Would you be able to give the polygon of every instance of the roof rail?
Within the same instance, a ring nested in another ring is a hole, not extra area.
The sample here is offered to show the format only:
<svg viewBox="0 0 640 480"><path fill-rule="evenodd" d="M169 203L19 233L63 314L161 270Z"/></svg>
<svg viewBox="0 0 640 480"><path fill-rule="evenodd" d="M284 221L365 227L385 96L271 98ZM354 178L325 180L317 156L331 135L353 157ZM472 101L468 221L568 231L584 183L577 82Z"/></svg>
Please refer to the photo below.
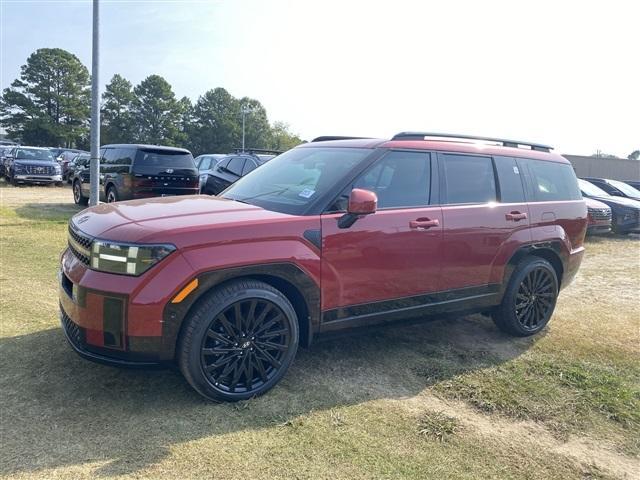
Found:
<svg viewBox="0 0 640 480"><path fill-rule="evenodd" d="M367 137L345 136L319 136L310 141L312 142L311 143L315 142L319 142L337 140L341 140L362 139L366 139L371 137Z"/></svg>
<svg viewBox="0 0 640 480"><path fill-rule="evenodd" d="M268 149L246 148L244 150L241 148L237 148L234 150L234 154L271 154L278 155L282 153L284 152L280 150Z"/></svg>
<svg viewBox="0 0 640 480"><path fill-rule="evenodd" d="M393 136L392 140L424 140L428 137L450 139L471 140L475 140L499 143L506 147L520 148L521 145L530 147L531 150L543 151L548 152L554 148L547 145L529 142L488 137L445 133L421 132L401 132Z"/></svg>

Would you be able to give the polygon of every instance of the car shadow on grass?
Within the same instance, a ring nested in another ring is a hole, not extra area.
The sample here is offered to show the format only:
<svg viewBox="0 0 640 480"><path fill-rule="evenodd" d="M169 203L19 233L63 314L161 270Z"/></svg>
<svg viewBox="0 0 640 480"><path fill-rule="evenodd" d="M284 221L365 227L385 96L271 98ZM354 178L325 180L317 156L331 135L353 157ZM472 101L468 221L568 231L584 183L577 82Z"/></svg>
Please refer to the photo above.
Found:
<svg viewBox="0 0 640 480"><path fill-rule="evenodd" d="M411 397L436 383L465 372L499 365L521 355L533 345L536 339L515 339L499 333L488 318L475 316L372 328L321 340L308 349L301 349L292 367L281 383L264 396L237 404L214 404L198 396L175 369L155 370L124 370L91 363L77 357L66 344L60 329L56 328L0 340L2 356L0 380L3 402L0 475L25 474L51 468L98 463L94 474L105 477L132 474L160 461L169 454L172 445L244 430L255 430L285 425L304 414L373 400Z"/></svg>
<svg viewBox="0 0 640 480"><path fill-rule="evenodd" d="M73 203L28 203L15 209L16 215L20 218L27 220L39 222L45 221L47 222L64 223L68 222L69 218L79 212L84 208Z"/></svg>

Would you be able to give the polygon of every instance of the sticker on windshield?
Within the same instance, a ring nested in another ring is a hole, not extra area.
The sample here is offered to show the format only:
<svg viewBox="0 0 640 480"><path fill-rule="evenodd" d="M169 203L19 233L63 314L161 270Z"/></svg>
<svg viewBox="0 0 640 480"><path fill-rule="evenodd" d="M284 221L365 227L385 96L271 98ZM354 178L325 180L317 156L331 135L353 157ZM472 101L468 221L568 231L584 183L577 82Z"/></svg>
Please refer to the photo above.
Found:
<svg viewBox="0 0 640 480"><path fill-rule="evenodd" d="M516 175L519 175L519 170L517 166L513 166L513 170Z"/></svg>
<svg viewBox="0 0 640 480"><path fill-rule="evenodd" d="M300 192L299 195L300 197L307 198L307 199L314 195L315 191L307 188L306 188Z"/></svg>

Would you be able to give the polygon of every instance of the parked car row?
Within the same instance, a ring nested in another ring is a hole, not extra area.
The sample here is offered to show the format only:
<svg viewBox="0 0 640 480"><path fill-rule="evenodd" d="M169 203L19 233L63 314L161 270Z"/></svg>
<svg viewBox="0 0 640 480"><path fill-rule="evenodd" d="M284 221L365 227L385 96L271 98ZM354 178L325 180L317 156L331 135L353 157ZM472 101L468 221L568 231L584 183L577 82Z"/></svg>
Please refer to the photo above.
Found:
<svg viewBox="0 0 640 480"><path fill-rule="evenodd" d="M640 233L640 192L627 183L614 180L589 177L585 179L579 179L578 182L583 196L587 201L587 205L589 209L589 233L606 233L611 230L618 234ZM608 221L610 225L609 229L605 228Z"/></svg>

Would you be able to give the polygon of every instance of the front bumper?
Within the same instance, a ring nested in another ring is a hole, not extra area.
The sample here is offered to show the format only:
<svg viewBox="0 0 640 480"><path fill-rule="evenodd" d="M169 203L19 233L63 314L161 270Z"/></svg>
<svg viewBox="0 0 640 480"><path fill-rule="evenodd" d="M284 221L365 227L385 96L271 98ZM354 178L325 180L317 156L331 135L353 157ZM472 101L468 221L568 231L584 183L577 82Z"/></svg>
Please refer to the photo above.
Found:
<svg viewBox="0 0 640 480"><path fill-rule="evenodd" d="M588 226L587 230L587 234L590 235L594 235L605 234L610 233L612 229L610 223L606 223L608 224L595 224Z"/></svg>
<svg viewBox="0 0 640 480"><path fill-rule="evenodd" d="M33 175L27 174L23 175L21 174L17 174L13 177L17 182L34 183L53 183L62 181L62 175L55 175L51 176L47 175Z"/></svg>

